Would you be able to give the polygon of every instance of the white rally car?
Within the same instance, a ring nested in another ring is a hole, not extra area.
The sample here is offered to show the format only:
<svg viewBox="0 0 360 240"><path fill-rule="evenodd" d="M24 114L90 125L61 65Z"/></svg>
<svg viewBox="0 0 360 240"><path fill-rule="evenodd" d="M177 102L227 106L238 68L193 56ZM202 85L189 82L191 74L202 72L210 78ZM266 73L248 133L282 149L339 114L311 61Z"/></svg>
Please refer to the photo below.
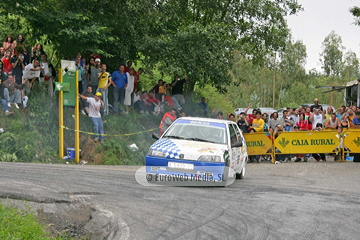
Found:
<svg viewBox="0 0 360 240"><path fill-rule="evenodd" d="M207 118L203 118L184 117L176 120L164 133L160 138L153 134L154 138L159 139L153 144L152 144L146 157L146 166L147 180L158 181L186 181L189 183L196 181L225 183L223 184L227 185L235 179L240 179L244 177L246 165L248 157L246 143L244 138L236 123L231 121Z"/></svg>

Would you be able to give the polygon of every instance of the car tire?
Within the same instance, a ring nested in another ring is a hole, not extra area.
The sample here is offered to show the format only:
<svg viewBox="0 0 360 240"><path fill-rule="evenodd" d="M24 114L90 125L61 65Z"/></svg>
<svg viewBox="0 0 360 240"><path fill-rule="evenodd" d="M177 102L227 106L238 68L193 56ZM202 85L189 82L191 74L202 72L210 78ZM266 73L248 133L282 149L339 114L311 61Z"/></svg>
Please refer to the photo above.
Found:
<svg viewBox="0 0 360 240"><path fill-rule="evenodd" d="M236 173L236 179L243 179L245 175L246 167L244 166L241 171L240 173Z"/></svg>

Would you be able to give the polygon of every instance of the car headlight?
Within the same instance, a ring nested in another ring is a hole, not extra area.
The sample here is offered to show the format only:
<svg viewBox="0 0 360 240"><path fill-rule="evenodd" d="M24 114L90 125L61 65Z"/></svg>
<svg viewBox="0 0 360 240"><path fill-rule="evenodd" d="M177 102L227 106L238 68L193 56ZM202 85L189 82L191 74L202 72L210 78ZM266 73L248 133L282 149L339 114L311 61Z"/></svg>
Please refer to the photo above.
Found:
<svg viewBox="0 0 360 240"><path fill-rule="evenodd" d="M220 156L208 155L203 155L199 157L197 161L213 162L221 162L221 158Z"/></svg>
<svg viewBox="0 0 360 240"><path fill-rule="evenodd" d="M165 157L166 155L166 153L161 151L153 150L150 149L147 155L149 156L160 157Z"/></svg>

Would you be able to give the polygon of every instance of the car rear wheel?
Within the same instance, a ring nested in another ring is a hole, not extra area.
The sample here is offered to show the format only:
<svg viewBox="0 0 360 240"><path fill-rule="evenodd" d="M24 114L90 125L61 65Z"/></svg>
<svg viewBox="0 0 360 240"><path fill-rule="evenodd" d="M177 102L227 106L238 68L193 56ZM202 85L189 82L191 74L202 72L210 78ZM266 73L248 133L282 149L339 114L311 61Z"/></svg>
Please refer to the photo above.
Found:
<svg viewBox="0 0 360 240"><path fill-rule="evenodd" d="M245 173L246 167L244 166L241 171L240 173L236 173L236 179L243 179L245 175Z"/></svg>

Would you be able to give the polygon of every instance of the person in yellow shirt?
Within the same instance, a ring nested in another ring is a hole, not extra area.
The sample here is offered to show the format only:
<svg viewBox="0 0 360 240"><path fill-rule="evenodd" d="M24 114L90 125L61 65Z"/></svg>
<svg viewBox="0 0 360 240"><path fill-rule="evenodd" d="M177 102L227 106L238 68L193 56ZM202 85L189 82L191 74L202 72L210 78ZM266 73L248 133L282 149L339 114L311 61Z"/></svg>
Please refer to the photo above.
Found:
<svg viewBox="0 0 360 240"><path fill-rule="evenodd" d="M106 72L107 68L106 64L101 64L101 71L98 75L98 87L96 91L102 93L103 100L105 107L104 111L104 115L108 115L109 114L108 93L108 87L112 84L112 80L111 75L109 72Z"/></svg>
<svg viewBox="0 0 360 240"><path fill-rule="evenodd" d="M264 127L265 123L263 119L261 117L261 112L258 111L256 114L256 118L253 120L252 127L256 132L262 132L264 131Z"/></svg>

